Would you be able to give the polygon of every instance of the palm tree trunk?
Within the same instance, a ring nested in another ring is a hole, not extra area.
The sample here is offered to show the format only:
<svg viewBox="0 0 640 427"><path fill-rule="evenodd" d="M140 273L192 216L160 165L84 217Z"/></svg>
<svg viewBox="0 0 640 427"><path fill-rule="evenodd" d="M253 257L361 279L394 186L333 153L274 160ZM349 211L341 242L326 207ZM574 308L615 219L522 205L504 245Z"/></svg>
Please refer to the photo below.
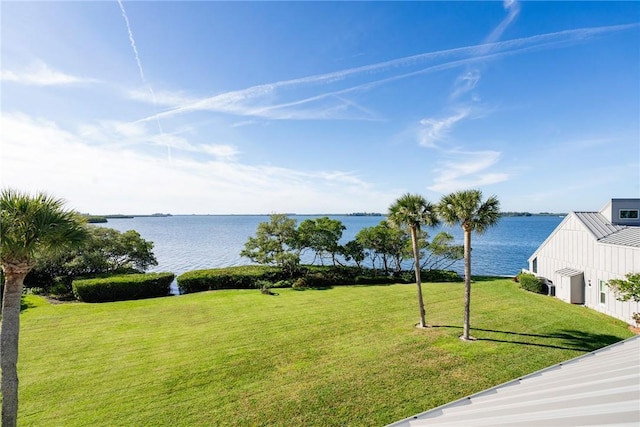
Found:
<svg viewBox="0 0 640 427"><path fill-rule="evenodd" d="M471 231L464 228L464 262L465 284L464 318L463 325L463 333L462 340L470 340L469 332L470 330L470 310L471 288Z"/></svg>
<svg viewBox="0 0 640 427"><path fill-rule="evenodd" d="M15 427L17 423L18 407L18 381L17 368L20 319L20 306L23 283L24 279L31 267L27 264L10 264L4 263L3 267L5 275L2 309L2 320L0 326L0 367L1 371L0 390L2 394L2 427Z"/></svg>
<svg viewBox="0 0 640 427"><path fill-rule="evenodd" d="M418 299L420 315L420 327L425 327L427 326L425 318L425 311L422 292L421 283L421 274L419 258L419 254L416 227L410 227L411 234L414 259L414 268L417 288L418 294Z"/></svg>

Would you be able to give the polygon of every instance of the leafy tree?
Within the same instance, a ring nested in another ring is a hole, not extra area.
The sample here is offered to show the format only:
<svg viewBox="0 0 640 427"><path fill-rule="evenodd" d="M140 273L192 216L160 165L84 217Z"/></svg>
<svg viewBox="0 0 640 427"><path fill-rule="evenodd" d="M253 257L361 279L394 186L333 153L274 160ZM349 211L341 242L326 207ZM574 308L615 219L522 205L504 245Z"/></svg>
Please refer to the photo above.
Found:
<svg viewBox="0 0 640 427"><path fill-rule="evenodd" d="M330 257L334 266L337 262L336 256L340 253L341 249L339 242L346 227L338 220L331 219L325 216L320 218L304 220L299 226L297 230L298 236L298 244L303 248L311 248L319 258L322 265L324 265L323 259L326 255Z"/></svg>
<svg viewBox="0 0 640 427"><path fill-rule="evenodd" d="M87 238L81 247L62 253L53 253L45 254L37 259L35 267L25 278L25 286L34 287L41 287L47 290L50 285L55 282L64 283L70 292L71 281L78 277L91 278L99 275L132 272L143 272L152 266L159 265L152 251L153 243L142 239L138 232L131 230L122 233L116 230L109 228L89 226Z"/></svg>
<svg viewBox="0 0 640 427"><path fill-rule="evenodd" d="M640 273L629 273L625 275L626 279L611 279L608 284L614 291L618 300L621 301L627 301L632 300L636 302L640 302Z"/></svg>
<svg viewBox="0 0 640 427"><path fill-rule="evenodd" d="M491 226L495 225L501 217L499 201L495 196L489 197L486 201L482 201L482 193L478 190L467 190L453 193L443 196L438 206L439 214L445 222L451 225L461 224L464 234L464 257L465 287L464 319L462 340L469 340L470 318L471 278L471 232L482 234Z"/></svg>
<svg viewBox="0 0 640 427"><path fill-rule="evenodd" d="M245 248L241 251L240 255L260 264L280 266L279 267L285 272L292 276L296 272L299 267L300 261L300 247L297 234L296 225L296 221L283 214L271 214L269 222L262 222L258 225L255 237L250 237L245 244Z"/></svg>
<svg viewBox="0 0 640 427"><path fill-rule="evenodd" d="M407 227L411 235L416 283L418 292L418 299L420 315L420 327L426 327L425 312L421 284L420 253L418 240L422 225L432 227L439 223L435 210L435 206L420 195L407 193L395 201L389 208L389 222L399 227Z"/></svg>
<svg viewBox="0 0 640 427"><path fill-rule="evenodd" d="M446 270L458 261L464 258L464 245L453 245L454 237L450 234L446 232L440 232L434 236L431 242L426 242L425 249L426 254L420 256L423 261L421 265L422 269L437 270Z"/></svg>
<svg viewBox="0 0 640 427"><path fill-rule="evenodd" d="M376 270L376 260L380 257L377 250L378 244L377 237L375 232L374 227L365 227L358 231L355 237L355 241L363 248L364 255L369 257L373 269Z"/></svg>
<svg viewBox="0 0 640 427"><path fill-rule="evenodd" d="M30 270L34 267L36 258L39 253L58 251L81 244L88 235L82 219L75 213L64 209L62 201L41 193L34 196L11 189L4 189L0 195L0 260L5 278L2 306L2 319L0 327L0 365L1 371L0 390L2 394L2 427L16 426L18 409L18 377L17 372L20 302L24 279Z"/></svg>
<svg viewBox="0 0 640 427"><path fill-rule="evenodd" d="M341 247L340 253L344 257L347 262L351 261L355 262L358 269L362 269L362 262L366 257L366 253L364 248L362 244L357 240L351 240Z"/></svg>
<svg viewBox="0 0 640 427"><path fill-rule="evenodd" d="M361 229L356 235L356 241L362 245L364 249L368 249L368 254L372 262L373 269L376 269L376 260L380 259L382 263L382 267L386 274L390 274L391 271L400 272L404 254L404 250L410 238L409 234L402 230L391 226L388 221L383 220L378 225Z"/></svg>

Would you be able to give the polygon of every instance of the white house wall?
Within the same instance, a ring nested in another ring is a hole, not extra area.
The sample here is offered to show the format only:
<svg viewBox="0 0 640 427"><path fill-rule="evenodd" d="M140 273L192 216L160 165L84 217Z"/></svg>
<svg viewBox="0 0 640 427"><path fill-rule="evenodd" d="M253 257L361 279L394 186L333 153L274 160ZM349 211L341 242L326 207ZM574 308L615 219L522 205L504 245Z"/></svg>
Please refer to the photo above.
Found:
<svg viewBox="0 0 640 427"><path fill-rule="evenodd" d="M630 273L640 272L640 248L636 247L605 244L599 243L578 218L572 212L567 217L533 255L530 259L530 270L533 270L533 259L537 258L537 275L549 279L556 285L561 285L561 276L556 271L569 268L584 272L585 290L585 306L633 324L632 316L633 312L640 312L640 303L617 301L614 293L607 288L605 292L606 303L600 304L599 280L607 282L612 279L624 279L625 274ZM559 298L569 302L567 294L562 292Z"/></svg>

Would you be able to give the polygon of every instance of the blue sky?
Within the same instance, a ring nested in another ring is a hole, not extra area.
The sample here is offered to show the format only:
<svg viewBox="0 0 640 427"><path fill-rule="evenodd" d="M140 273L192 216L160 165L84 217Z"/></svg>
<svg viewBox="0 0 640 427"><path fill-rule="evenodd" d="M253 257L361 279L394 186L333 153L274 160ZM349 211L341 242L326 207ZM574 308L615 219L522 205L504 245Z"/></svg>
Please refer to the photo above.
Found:
<svg viewBox="0 0 640 427"><path fill-rule="evenodd" d="M67 200L69 207L90 213L344 213L360 211L383 211L405 192L420 193L433 202L449 192L475 187L500 199L503 210L559 212L600 209L609 198L640 197L640 2L624 2L27 2L1 2L1 130L0 175L2 186L50 193Z"/></svg>

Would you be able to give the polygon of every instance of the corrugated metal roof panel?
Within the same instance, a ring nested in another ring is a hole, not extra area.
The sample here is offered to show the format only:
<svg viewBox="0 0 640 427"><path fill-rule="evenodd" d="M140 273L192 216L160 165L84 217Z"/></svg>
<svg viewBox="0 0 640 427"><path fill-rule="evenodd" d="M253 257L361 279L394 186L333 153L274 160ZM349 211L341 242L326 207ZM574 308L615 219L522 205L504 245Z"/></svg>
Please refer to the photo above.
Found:
<svg viewBox="0 0 640 427"><path fill-rule="evenodd" d="M554 273L557 273L563 276L571 277L583 274L583 271L581 271L569 268L565 268L558 270Z"/></svg>
<svg viewBox="0 0 640 427"><path fill-rule="evenodd" d="M603 243L626 246L640 247L640 227L634 226L629 226L621 230L616 232L606 237L599 240L602 244Z"/></svg>
<svg viewBox="0 0 640 427"><path fill-rule="evenodd" d="M601 214L597 212L574 212L577 217L598 240L608 236L616 232L625 228L625 226L615 225L609 221Z"/></svg>
<svg viewBox="0 0 640 427"><path fill-rule="evenodd" d="M640 247L640 227L634 226L616 225L612 223L600 213L596 212L573 212L576 216L594 236L599 242L608 244L635 247Z"/></svg>
<svg viewBox="0 0 640 427"><path fill-rule="evenodd" d="M390 426L397 427L441 426L464 426L468 427L499 426L640 426L640 335L624 341L537 372L514 381L493 388L401 421Z"/></svg>

